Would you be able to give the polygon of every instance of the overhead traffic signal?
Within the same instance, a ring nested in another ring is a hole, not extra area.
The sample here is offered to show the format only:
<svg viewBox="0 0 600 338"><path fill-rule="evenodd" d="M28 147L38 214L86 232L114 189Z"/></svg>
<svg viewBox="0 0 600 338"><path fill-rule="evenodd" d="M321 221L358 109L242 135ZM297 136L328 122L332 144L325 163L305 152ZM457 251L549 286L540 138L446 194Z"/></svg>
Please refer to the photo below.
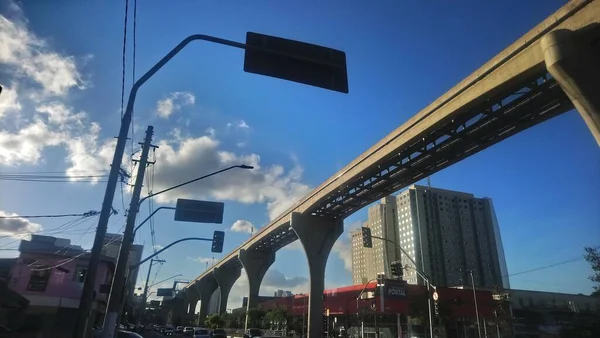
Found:
<svg viewBox="0 0 600 338"><path fill-rule="evenodd" d="M361 229L362 231L363 247L369 248L373 248L372 241L371 229L367 227L362 227Z"/></svg>
<svg viewBox="0 0 600 338"><path fill-rule="evenodd" d="M222 231L214 231L213 237L212 244L211 252L216 253L222 253L223 250L224 236L225 233Z"/></svg>
<svg viewBox="0 0 600 338"><path fill-rule="evenodd" d="M403 276L403 266L401 262L400 261L396 261L391 263L391 274L392 276L402 278Z"/></svg>

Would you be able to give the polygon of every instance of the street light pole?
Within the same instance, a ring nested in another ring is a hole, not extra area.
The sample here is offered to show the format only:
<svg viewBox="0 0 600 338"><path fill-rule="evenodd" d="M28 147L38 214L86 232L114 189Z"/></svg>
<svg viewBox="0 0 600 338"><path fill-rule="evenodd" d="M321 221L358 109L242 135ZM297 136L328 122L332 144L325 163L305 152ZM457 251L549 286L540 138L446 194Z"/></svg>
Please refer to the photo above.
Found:
<svg viewBox="0 0 600 338"><path fill-rule="evenodd" d="M474 299L475 309L477 322L478 334L479 338L481 338L481 331L479 315L478 308L476 293L475 288L474 279L473 275L472 270L469 270L472 286L473 295Z"/></svg>
<svg viewBox="0 0 600 338"><path fill-rule="evenodd" d="M249 64L244 66L246 71L320 87L341 92L348 93L348 87L346 69L346 58L343 52L319 46L252 33L246 35L251 41L250 45L233 41L201 34L190 35L184 39L133 84L129 96L127 105L122 117L116 146L107 183L100 215L88 266L87 274L81 296L73 337L80 338L85 336L91 308L98 267L103 243L106 232L111 211L131 122L135 100L139 88L162 68L192 41L201 40L246 50L245 60ZM320 59L305 58L306 51L311 51L310 55L320 55ZM278 50L267 49L264 45L275 46ZM295 68L291 69L289 65L291 60L295 61ZM335 62L331 62L331 54L336 56ZM267 57L274 63L263 62ZM302 75L297 70L301 69Z"/></svg>
<svg viewBox="0 0 600 338"><path fill-rule="evenodd" d="M428 297L428 307L429 325L430 337L433 338L433 322L431 294L431 287L436 288L430 282L423 272L418 269L415 261L405 252L403 248L394 241L385 238L374 236L370 237L381 240L390 242L397 247L412 264L413 264L413 268L417 274L425 281L427 287Z"/></svg>
<svg viewBox="0 0 600 338"><path fill-rule="evenodd" d="M359 315L359 301L362 295L370 283L377 280L377 278L376 278L368 281L359 294L356 299L357 315ZM364 338L364 318L365 317L361 316L361 338Z"/></svg>
<svg viewBox="0 0 600 338"><path fill-rule="evenodd" d="M114 276L108 303L107 312L103 328L103 338L112 338L116 329L117 321L123 297L123 291L125 284L123 280L126 276L128 258L130 248L134 238L134 234L158 209L148 217L138 227L134 229L135 221L140 205L146 200L150 198L214 175L236 168L245 169L253 169L253 166L243 165L234 165L214 172L182 183L148 195L140 199L141 187L144 178L147 156L149 151L150 145L142 150L142 159L139 164L135 187L133 193L122 243L121 244L116 270ZM153 257L166 249L171 245L169 245L156 253ZM141 265L145 261L141 261L137 266ZM129 269L132 271L133 267ZM169 209L169 207L164 208Z"/></svg>
<svg viewBox="0 0 600 338"><path fill-rule="evenodd" d="M146 279L143 293L142 300L139 307L138 312L136 323L136 327L139 327L142 319L143 313L145 311L146 303L146 299L148 296L148 285L152 267L155 262L163 263L166 261L164 260L156 259L151 259Z"/></svg>

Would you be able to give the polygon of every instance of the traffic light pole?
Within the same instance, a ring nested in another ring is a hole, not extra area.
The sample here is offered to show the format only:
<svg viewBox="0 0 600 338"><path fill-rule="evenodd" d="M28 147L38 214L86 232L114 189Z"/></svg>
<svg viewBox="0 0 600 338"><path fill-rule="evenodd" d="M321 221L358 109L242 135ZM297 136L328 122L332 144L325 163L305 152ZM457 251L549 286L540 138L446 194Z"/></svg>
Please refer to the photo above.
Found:
<svg viewBox="0 0 600 338"><path fill-rule="evenodd" d="M429 321L430 337L433 338L433 322L431 292L432 286L435 290L436 287L432 285L429 280L422 271L418 269L415 261L405 252L403 248L394 241L385 238L374 236L370 237L392 243L396 248L402 252L413 265L413 268L418 275L425 281L427 286L428 300L428 309Z"/></svg>

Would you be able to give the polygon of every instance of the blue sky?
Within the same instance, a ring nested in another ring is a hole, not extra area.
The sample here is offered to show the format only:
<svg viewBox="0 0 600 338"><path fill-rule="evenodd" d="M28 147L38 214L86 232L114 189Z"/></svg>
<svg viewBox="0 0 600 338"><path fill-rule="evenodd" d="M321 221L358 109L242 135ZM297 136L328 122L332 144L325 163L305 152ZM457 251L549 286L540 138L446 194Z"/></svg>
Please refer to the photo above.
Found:
<svg viewBox="0 0 600 338"><path fill-rule="evenodd" d="M203 225L173 222L170 211L157 213L154 223L157 245L165 245L184 236L210 236L215 229L227 229L225 251L235 248L250 234L229 230L238 219L261 227L274 215L327 178L560 7L565 1L529 1L438 3L389 1L370 6L357 2L201 2L138 2L135 69L137 78L185 37L198 32L243 42L247 30L324 45L346 51L350 93L346 95L243 72L243 51L205 43L192 44L140 89L135 107L133 141L137 152L146 125L155 126L156 165L148 171L154 178L154 191L229 165L243 163L258 165L254 172L231 172L158 198L154 206L171 204L178 196L226 201L224 225ZM108 168L120 115L124 1L96 1L4 3L0 10L0 83L6 88L0 97L0 173L47 171L69 176L103 174ZM600 232L597 193L600 189L600 160L595 142L577 112L572 111L522 133L432 176L432 186L469 192L493 198L501 228L510 274L583 256L582 246L599 244ZM100 208L105 182L47 183L2 180L0 184L0 212L23 215L81 212ZM592 284L587 280L590 270L583 260L511 278L513 288L590 293ZM176 246L160 256L167 261L152 279L157 281L179 273L185 278L195 278L213 258L208 245L190 242ZM264 295L278 288L306 291L307 267L302 252L292 247L280 251L263 285ZM347 285L352 281L342 258L348 258L346 233L327 262L327 286ZM55 236L71 238L86 247L91 247L96 218ZM23 224L19 232L55 228L66 221L45 219ZM132 84L132 24L128 28L126 93ZM111 219L109 231L117 232L124 222L120 190L113 204L121 213ZM135 241L146 245L144 257L151 253L150 227L144 226ZM243 278L236 284L229 307L237 307L246 285ZM349 228L367 217L364 209L345 220ZM2 249L15 248L14 239L0 238ZM17 252L5 249L0 256L14 256ZM138 219L146 218L148 211L144 205ZM123 167L131 169L128 158Z"/></svg>

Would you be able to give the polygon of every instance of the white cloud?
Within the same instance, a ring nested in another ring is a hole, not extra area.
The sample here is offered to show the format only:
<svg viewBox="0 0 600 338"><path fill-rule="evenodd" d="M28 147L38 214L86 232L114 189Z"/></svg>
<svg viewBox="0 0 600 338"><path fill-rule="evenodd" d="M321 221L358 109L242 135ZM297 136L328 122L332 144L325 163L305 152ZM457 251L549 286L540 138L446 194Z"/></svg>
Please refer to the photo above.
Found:
<svg viewBox="0 0 600 338"><path fill-rule="evenodd" d="M70 127L69 124L73 123L77 126L83 126L82 122L88 116L82 112L77 113L73 113L70 108L66 106L62 103L56 101L49 103L43 104L35 108L37 112L48 116L48 123L64 128Z"/></svg>
<svg viewBox="0 0 600 338"><path fill-rule="evenodd" d="M214 128L210 127L205 130L207 131L205 131L208 136L212 138L215 138L216 134L216 130Z"/></svg>
<svg viewBox="0 0 600 338"><path fill-rule="evenodd" d="M192 93L188 92L172 92L168 97L157 102L157 115L162 118L167 118L173 113L179 111L182 107L187 106L193 105L195 102L195 97Z"/></svg>
<svg viewBox="0 0 600 338"><path fill-rule="evenodd" d="M233 128L241 130L246 130L250 129L250 126L243 120L239 120L241 121L227 123L227 128Z"/></svg>
<svg viewBox="0 0 600 338"><path fill-rule="evenodd" d="M47 147L60 145L68 139L66 134L59 132L53 131L40 119L34 119L36 120L15 133L11 133L0 129L0 165L4 165L13 166L23 164L34 164L38 163L41 157L43 149Z"/></svg>
<svg viewBox="0 0 600 338"><path fill-rule="evenodd" d="M238 220L233 223L233 224L230 229L231 230L235 232L240 232L252 234L254 230L254 227L252 223L248 221L244 220Z"/></svg>
<svg viewBox="0 0 600 338"><path fill-rule="evenodd" d="M116 139L108 139L99 145L99 140L100 126L95 123L91 123L88 132L85 134L72 135L68 143L66 144L68 153L67 161L70 165L66 172L67 176L70 176L73 181L80 180L75 176L82 176L82 173L94 173L104 170L108 170L113 157L116 145ZM101 179L100 177L91 177L84 180L90 180L94 183ZM125 155L121 163L125 163Z"/></svg>
<svg viewBox="0 0 600 338"><path fill-rule="evenodd" d="M161 203L171 202L178 198L195 198L210 197L221 200L232 200L244 203L266 203L269 215L272 219L289 207L308 192L310 188L301 182L302 168L296 163L292 170L286 172L282 166L277 165L261 168L259 155L255 154L240 155L219 149L219 141L206 136L181 140L164 140L158 143L160 150L156 152L155 178L154 189L158 191L188 180L223 169L230 166L244 164L254 166L253 170L234 169L180 188L174 191L157 196L157 201Z"/></svg>
<svg viewBox="0 0 600 338"><path fill-rule="evenodd" d="M188 260L191 260L198 263L207 264L207 263L211 265L214 260L214 258L202 257L187 257Z"/></svg>
<svg viewBox="0 0 600 338"><path fill-rule="evenodd" d="M19 101L17 91L15 88L11 88L6 86L1 86L3 87L2 92L0 95L0 119L5 116L6 116L10 113L19 112L22 107Z"/></svg>
<svg viewBox="0 0 600 338"><path fill-rule="evenodd" d="M160 245L156 244L158 245L154 245L153 248L155 251L158 251L164 248L164 246Z"/></svg>
<svg viewBox="0 0 600 338"><path fill-rule="evenodd" d="M65 56L51 50L46 41L38 37L27 28L25 19L20 17L12 21L0 14L0 64L11 66L9 70L16 78L25 78L41 86L44 92L53 95L64 95L72 88L84 88L85 84L77 68L74 56Z"/></svg>
<svg viewBox="0 0 600 338"><path fill-rule="evenodd" d="M41 225L30 222L27 218L16 217L19 215L12 213L8 213L0 210L0 217L12 217L16 218L0 218L0 236L6 236L13 237L19 239L27 239L31 233L36 233L41 231L42 229Z"/></svg>

